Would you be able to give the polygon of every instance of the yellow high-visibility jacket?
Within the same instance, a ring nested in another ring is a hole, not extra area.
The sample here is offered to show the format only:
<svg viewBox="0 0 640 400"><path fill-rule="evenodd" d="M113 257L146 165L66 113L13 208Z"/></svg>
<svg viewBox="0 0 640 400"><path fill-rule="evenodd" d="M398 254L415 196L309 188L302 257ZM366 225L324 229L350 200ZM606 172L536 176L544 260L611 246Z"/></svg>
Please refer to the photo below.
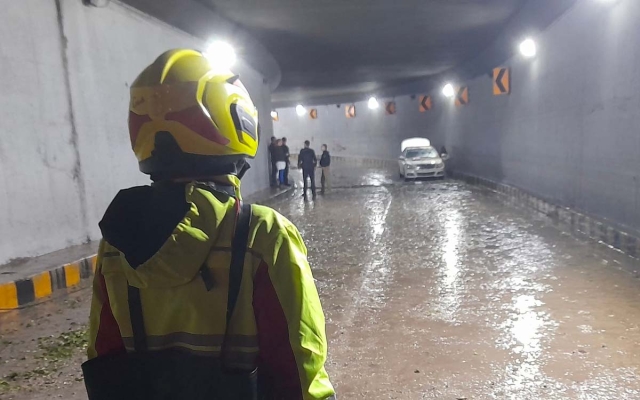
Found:
<svg viewBox="0 0 640 400"><path fill-rule="evenodd" d="M128 285L140 288L148 350L179 349L200 355L219 356L226 329L226 314L231 250L238 200L233 196L200 183L188 183L138 187L121 191L111 204L100 225L104 236L97 259L90 322L89 359L134 351L133 335L128 306ZM296 227L284 217L270 208L254 205L240 291L225 341L229 353L224 355L234 367L249 371L258 368L260 379L268 383L274 399L333 399L334 391L324 367L327 351L324 316L307 257L306 248ZM234 175L215 178L216 183L232 186L239 192L239 181ZM214 284L208 291L200 271L204 264L209 270Z"/></svg>

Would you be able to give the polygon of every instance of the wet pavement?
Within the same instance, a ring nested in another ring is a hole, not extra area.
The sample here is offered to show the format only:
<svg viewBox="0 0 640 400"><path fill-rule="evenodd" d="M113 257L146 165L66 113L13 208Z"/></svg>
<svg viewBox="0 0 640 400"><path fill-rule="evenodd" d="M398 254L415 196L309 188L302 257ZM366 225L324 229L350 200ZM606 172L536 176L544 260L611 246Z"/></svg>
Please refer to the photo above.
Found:
<svg viewBox="0 0 640 400"><path fill-rule="evenodd" d="M600 244L572 237L538 214L504 205L494 193L453 181L406 183L395 182L395 170L352 168L334 170L334 189L315 201L304 202L299 190L268 203L297 224L308 246L310 259L326 313L330 352L328 368L341 399L640 399L640 382L637 378L640 359L640 263ZM84 290L26 310L0 315L0 399L84 398L78 368L83 340L76 338L88 312L89 292ZM77 348L71 353L57 351L57 346Z"/></svg>

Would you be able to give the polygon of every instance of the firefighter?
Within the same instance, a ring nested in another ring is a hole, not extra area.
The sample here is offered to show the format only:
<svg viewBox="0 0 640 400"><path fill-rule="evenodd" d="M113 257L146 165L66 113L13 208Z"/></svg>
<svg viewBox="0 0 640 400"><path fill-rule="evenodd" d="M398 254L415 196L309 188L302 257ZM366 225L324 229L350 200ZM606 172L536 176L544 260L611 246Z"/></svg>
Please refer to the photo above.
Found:
<svg viewBox="0 0 640 400"><path fill-rule="evenodd" d="M246 160L257 155L259 136L257 108L236 74L212 70L207 59L198 51L182 49L167 51L141 73L131 87L129 126L131 143L141 171L150 176L153 184L122 190L111 203L99 225L103 235L96 264L90 320L89 359L83 366L89 399L218 399L222 400L269 399L334 399L335 394L324 367L327 354L324 316L307 257L307 251L296 226L272 209L256 205L242 205L239 181L248 168Z"/></svg>

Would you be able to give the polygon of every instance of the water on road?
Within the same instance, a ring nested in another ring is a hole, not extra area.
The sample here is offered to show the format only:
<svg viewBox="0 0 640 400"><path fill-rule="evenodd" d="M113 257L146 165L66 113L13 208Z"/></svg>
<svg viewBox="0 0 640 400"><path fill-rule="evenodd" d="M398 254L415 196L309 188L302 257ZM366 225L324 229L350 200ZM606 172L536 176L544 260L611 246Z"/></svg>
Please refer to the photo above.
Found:
<svg viewBox="0 0 640 400"><path fill-rule="evenodd" d="M391 171L350 168L336 171L333 190L313 201L304 202L299 191L268 203L297 224L308 246L310 259L326 314L330 356L327 368L342 399L640 399L640 383L637 378L640 359L640 265L634 260L594 242L576 239L534 213L504 205L498 195L454 181L407 183L393 182ZM83 347L73 334L85 324L89 299L87 290L34 307L0 316L0 399L60 398L85 399L79 375L80 349L51 362L49 352L57 345ZM43 372L32 372L44 364Z"/></svg>

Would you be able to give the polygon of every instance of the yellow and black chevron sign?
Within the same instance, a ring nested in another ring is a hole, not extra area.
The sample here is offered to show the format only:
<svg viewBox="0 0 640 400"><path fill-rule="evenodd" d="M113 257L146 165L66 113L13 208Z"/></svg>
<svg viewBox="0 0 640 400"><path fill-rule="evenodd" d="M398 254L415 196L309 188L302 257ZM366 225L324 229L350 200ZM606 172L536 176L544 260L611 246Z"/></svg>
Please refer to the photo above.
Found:
<svg viewBox="0 0 640 400"><path fill-rule="evenodd" d="M456 106L463 106L469 104L469 91L468 87L465 86L458 89L455 102Z"/></svg>
<svg viewBox="0 0 640 400"><path fill-rule="evenodd" d="M506 95L510 94L511 90L511 81L510 68L504 67L498 67L493 70L493 93L497 96L502 95Z"/></svg>
<svg viewBox="0 0 640 400"><path fill-rule="evenodd" d="M421 96L420 99L420 104L419 108L420 112L425 112L432 109L432 100L431 96Z"/></svg>
<svg viewBox="0 0 640 400"><path fill-rule="evenodd" d="M314 120L318 118L318 113L317 109L311 109L309 114L311 119L315 119Z"/></svg>
<svg viewBox="0 0 640 400"><path fill-rule="evenodd" d="M347 105L345 108L345 114L347 118L355 118L356 116L356 108L354 104L350 104L352 105Z"/></svg>
<svg viewBox="0 0 640 400"><path fill-rule="evenodd" d="M385 103L385 110L387 115L392 115L396 113L396 104L394 101L390 101Z"/></svg>

